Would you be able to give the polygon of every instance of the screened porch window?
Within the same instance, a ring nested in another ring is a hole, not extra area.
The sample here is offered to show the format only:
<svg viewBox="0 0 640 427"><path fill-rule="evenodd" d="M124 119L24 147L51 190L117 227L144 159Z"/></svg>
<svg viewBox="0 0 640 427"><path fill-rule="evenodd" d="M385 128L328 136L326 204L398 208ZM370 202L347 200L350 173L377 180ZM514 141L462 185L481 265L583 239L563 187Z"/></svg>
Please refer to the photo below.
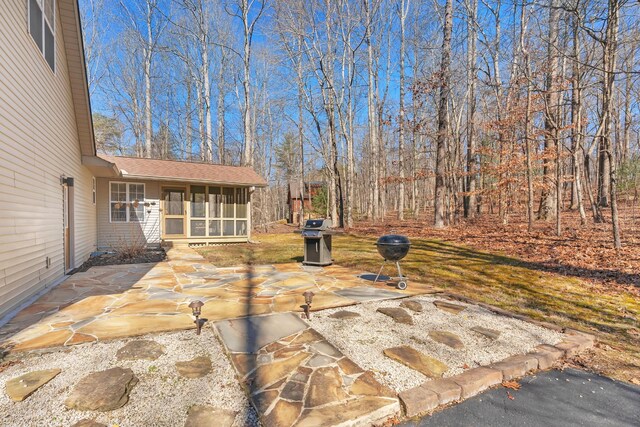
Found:
<svg viewBox="0 0 640 427"><path fill-rule="evenodd" d="M248 236L248 189L244 188L209 186L190 186L190 237L217 237Z"/></svg>
<svg viewBox="0 0 640 427"><path fill-rule="evenodd" d="M144 221L145 217L145 184L135 183L110 182L110 222L139 222Z"/></svg>
<svg viewBox="0 0 640 427"><path fill-rule="evenodd" d="M190 199L191 197L191 228L190 230L191 236L198 237L206 236L206 186L191 186ZM203 218L201 219L193 219L195 218Z"/></svg>

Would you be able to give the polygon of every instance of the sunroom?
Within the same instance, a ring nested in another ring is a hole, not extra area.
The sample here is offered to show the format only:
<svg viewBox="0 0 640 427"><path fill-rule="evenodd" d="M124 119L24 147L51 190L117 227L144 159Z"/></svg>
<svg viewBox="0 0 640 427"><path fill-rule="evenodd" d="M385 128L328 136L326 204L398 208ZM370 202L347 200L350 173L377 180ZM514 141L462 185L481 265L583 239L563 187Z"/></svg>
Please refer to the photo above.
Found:
<svg viewBox="0 0 640 427"><path fill-rule="evenodd" d="M98 233L98 248L103 249L116 249L121 246L142 245L158 245L164 242L179 242L198 244L245 242L249 240L251 229L251 195L256 187L266 186L266 182L250 168L189 162L121 157L101 156L102 165L97 161L92 170L97 174L95 189Z"/></svg>

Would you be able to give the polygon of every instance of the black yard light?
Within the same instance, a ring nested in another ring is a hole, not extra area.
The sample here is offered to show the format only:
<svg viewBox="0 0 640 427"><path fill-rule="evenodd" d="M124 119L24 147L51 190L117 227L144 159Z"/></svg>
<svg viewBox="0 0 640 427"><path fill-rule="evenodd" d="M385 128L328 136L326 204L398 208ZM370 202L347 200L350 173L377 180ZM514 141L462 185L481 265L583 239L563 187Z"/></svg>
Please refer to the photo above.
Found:
<svg viewBox="0 0 640 427"><path fill-rule="evenodd" d="M304 308L306 317L309 320L311 320L310 309L310 305L311 307L312 300L315 294L311 291L304 291L303 295L305 299L305 304Z"/></svg>
<svg viewBox="0 0 640 427"><path fill-rule="evenodd" d="M194 324L195 322L197 326L197 335L200 335L201 329L201 323L199 319L199 317L201 314L201 307L205 304L201 301L197 300L190 302L189 306L192 310L192 314L196 317L195 318Z"/></svg>

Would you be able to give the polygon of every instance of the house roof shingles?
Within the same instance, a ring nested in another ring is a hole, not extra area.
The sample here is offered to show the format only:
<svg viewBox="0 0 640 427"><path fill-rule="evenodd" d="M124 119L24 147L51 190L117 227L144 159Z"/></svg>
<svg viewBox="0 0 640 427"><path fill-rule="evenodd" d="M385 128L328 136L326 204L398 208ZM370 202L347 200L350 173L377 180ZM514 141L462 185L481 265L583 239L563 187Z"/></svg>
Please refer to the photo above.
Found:
<svg viewBox="0 0 640 427"><path fill-rule="evenodd" d="M267 182L250 167L231 166L205 163L141 158L99 155L105 160L116 165L124 178L142 178L154 180L166 180L185 181L209 183L254 186L266 186Z"/></svg>

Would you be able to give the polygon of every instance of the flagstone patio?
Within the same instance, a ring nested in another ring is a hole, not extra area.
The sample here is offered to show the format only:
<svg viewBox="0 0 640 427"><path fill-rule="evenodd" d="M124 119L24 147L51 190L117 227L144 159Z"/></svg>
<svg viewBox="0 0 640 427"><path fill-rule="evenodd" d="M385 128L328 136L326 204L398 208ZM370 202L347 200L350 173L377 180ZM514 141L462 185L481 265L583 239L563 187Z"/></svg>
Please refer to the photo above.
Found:
<svg viewBox="0 0 640 427"><path fill-rule="evenodd" d="M309 290L315 293L312 306L312 311L351 305L363 302L397 298L437 292L433 287L412 281L406 290L401 291L382 283L372 284L369 274L334 265L326 267L310 267L295 263L275 265L241 266L230 268L217 268L192 249L185 246L168 249L167 261L154 264L140 264L92 267L86 272L76 273L26 308L0 329L0 348L16 351L84 343L164 331L181 330L195 327L188 303L196 299L203 300L202 318L213 321L279 312L301 312L304 304L303 292Z"/></svg>

